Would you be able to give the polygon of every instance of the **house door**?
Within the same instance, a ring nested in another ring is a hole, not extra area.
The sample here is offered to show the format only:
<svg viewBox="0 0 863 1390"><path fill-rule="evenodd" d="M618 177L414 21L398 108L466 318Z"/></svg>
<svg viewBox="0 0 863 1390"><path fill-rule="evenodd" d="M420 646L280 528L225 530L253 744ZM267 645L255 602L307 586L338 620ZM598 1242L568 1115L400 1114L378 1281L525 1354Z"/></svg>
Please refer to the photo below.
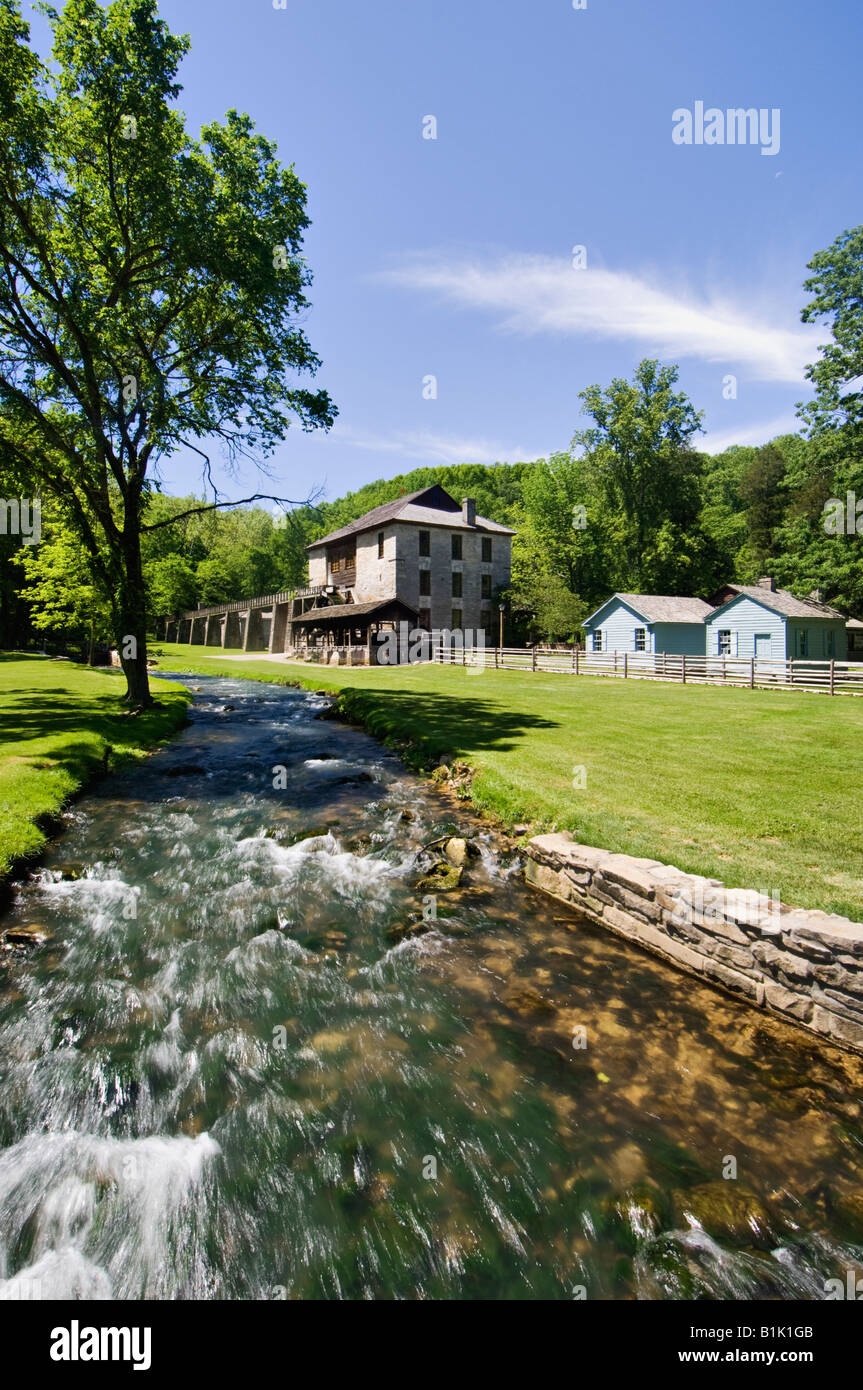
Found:
<svg viewBox="0 0 863 1390"><path fill-rule="evenodd" d="M755 657L769 658L771 654L771 635L768 633L755 633Z"/></svg>

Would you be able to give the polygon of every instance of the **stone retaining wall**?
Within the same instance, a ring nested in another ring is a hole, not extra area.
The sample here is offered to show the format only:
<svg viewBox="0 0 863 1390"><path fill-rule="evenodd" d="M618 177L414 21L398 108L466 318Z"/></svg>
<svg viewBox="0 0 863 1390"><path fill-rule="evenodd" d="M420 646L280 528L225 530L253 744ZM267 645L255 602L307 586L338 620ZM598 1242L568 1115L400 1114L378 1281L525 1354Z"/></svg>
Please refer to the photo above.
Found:
<svg viewBox="0 0 863 1390"><path fill-rule="evenodd" d="M580 910L583 914L684 970L721 987L757 1007L766 1009L863 1054L863 924L823 912L793 909L764 894L726 888L721 881L688 874L654 860L612 853L576 843L568 833L536 836L527 847L526 881Z"/></svg>

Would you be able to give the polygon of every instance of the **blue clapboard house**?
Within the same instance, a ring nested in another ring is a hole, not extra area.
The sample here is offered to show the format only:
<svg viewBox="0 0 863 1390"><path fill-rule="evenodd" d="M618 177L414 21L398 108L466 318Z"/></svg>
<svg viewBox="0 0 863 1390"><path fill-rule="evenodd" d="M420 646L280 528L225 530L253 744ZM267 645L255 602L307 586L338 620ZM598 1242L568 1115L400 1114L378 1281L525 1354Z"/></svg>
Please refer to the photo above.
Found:
<svg viewBox="0 0 863 1390"><path fill-rule="evenodd" d="M772 579L763 579L755 586L728 585L716 598L720 600L706 619L706 656L722 655L781 660L847 660L846 616L813 597L799 599L787 591L775 588Z"/></svg>
<svg viewBox="0 0 863 1390"><path fill-rule="evenodd" d="M587 636L587 651L592 652L629 652L705 655L704 622L712 610L711 605L699 598L615 593L583 623Z"/></svg>
<svg viewBox="0 0 863 1390"><path fill-rule="evenodd" d="M845 616L813 595L804 600L776 587L773 580L766 577L753 586L727 585L709 601L691 597L616 593L584 621L588 652L651 653L685 656L723 656L783 660L847 660L848 650Z"/></svg>

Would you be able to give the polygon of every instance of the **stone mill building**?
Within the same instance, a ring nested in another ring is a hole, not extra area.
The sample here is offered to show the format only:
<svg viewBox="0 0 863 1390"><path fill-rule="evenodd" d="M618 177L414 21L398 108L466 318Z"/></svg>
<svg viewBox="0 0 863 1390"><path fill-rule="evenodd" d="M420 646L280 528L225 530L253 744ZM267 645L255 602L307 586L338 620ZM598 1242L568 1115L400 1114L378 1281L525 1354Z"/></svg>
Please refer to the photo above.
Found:
<svg viewBox="0 0 863 1390"><path fill-rule="evenodd" d="M166 640L272 652L319 661L355 664L374 663L377 636L381 631L419 627L430 631L483 632L489 645L496 641L498 595L510 583L512 530L478 515L473 499L455 500L437 483L376 508L308 546L309 587L190 611L165 625Z"/></svg>

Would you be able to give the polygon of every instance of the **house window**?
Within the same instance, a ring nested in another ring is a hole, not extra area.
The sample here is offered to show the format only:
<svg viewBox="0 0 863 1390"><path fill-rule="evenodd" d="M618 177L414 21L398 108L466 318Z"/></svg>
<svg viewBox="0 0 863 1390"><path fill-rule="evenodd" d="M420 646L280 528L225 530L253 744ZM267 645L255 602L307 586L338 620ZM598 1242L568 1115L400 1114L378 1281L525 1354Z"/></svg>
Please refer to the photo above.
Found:
<svg viewBox="0 0 863 1390"><path fill-rule="evenodd" d="M462 608L452 608L452 628L459 631L462 627Z"/></svg>
<svg viewBox="0 0 863 1390"><path fill-rule="evenodd" d="M601 652L603 648L602 636L603 638L602 630L595 630L592 634L592 648L594 652Z"/></svg>
<svg viewBox="0 0 863 1390"><path fill-rule="evenodd" d="M481 599L491 599L491 574L483 574L481 577Z"/></svg>
<svg viewBox="0 0 863 1390"><path fill-rule="evenodd" d="M731 630L723 629L718 631L718 655L725 656L731 655L732 646L731 641Z"/></svg>
<svg viewBox="0 0 863 1390"><path fill-rule="evenodd" d="M420 530L418 534L419 536L419 555L422 557L430 557L430 532L426 530Z"/></svg>
<svg viewBox="0 0 863 1390"><path fill-rule="evenodd" d="M424 569L419 572L419 594L422 596L428 596L431 592L431 575L429 569Z"/></svg>
<svg viewBox="0 0 863 1390"><path fill-rule="evenodd" d="M379 560L384 558L384 538L385 540L384 532L380 532L377 539L378 549L378 558Z"/></svg>
<svg viewBox="0 0 863 1390"><path fill-rule="evenodd" d="M808 630L804 629L798 629L796 636L797 657L803 659L807 657L808 653Z"/></svg>
<svg viewBox="0 0 863 1390"><path fill-rule="evenodd" d="M647 636L645 628L635 628L635 652L645 652L647 649Z"/></svg>
<svg viewBox="0 0 863 1390"><path fill-rule="evenodd" d="M427 631L431 630L431 611L429 607L420 607L418 619L420 628Z"/></svg>
<svg viewBox="0 0 863 1390"><path fill-rule="evenodd" d="M480 620L481 627L484 628L487 636L491 635L492 619L491 610L486 608L481 609Z"/></svg>
<svg viewBox="0 0 863 1390"><path fill-rule="evenodd" d="M331 554L329 558L329 564L330 572L334 575L343 571L354 570L356 563L356 558L355 551L341 551Z"/></svg>
<svg viewBox="0 0 863 1390"><path fill-rule="evenodd" d="M482 563L492 563L492 542L491 538L483 538L481 542L481 557Z"/></svg>
<svg viewBox="0 0 863 1390"><path fill-rule="evenodd" d="M834 658L835 654L835 634L833 630L827 630L825 633L825 655L829 658Z"/></svg>
<svg viewBox="0 0 863 1390"><path fill-rule="evenodd" d="M451 537L451 549L452 559L457 560L462 560L462 536L459 534L453 534Z"/></svg>
<svg viewBox="0 0 863 1390"><path fill-rule="evenodd" d="M462 597L462 576L461 572L453 572L452 577L452 597Z"/></svg>

